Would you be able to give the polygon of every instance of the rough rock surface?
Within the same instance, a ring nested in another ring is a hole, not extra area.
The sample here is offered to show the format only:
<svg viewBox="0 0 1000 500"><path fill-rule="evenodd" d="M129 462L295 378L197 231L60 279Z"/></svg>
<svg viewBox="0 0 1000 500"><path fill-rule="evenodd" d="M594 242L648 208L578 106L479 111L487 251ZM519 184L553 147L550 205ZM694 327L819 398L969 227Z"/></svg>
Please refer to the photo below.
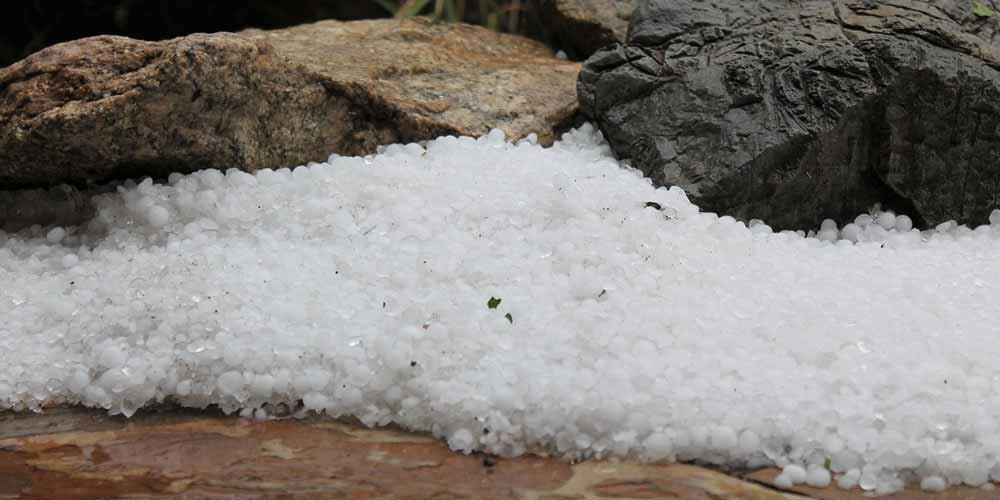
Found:
<svg viewBox="0 0 1000 500"><path fill-rule="evenodd" d="M577 105L573 90L579 65L554 58L552 52L537 42L472 26L415 20L381 20L348 22L327 21L280 30L192 35L159 43L105 35L56 45L0 70L0 187L30 186L161 174L205 168L240 168L248 170L295 165L326 158L331 152L350 155L372 153L378 144L423 140L445 134L482 134L496 126L516 138L535 132L543 142L552 139L556 128L572 119Z"/></svg>
<svg viewBox="0 0 1000 500"><path fill-rule="evenodd" d="M250 498L315 499L326 498L467 499L572 499L595 498L791 500L802 497L784 494L706 469L684 465L641 465L621 463L589 462L572 465L558 459L533 456L511 459L453 453L441 442L424 436L387 429L373 430L320 418L258 422L193 412L140 413L127 422L123 418L102 416L100 412L77 409L51 409L40 415L0 413L0 499L17 498L188 498L243 499Z"/></svg>
<svg viewBox="0 0 1000 500"><path fill-rule="evenodd" d="M390 428L373 429L317 417L259 422L200 411L171 408L142 411L130 419L108 416L103 411L78 408L51 408L40 414L0 412L0 499L192 498L239 499L397 498L402 499L444 498L565 500L578 499L806 500L862 500L871 496L860 489L794 487L791 494L759 486L772 484L778 469L747 470L743 480L701 467L679 464L640 464L617 462L585 462L572 465L557 458L534 456L506 459L477 454L467 455L451 452L439 440ZM996 498L996 490L956 486L937 494L922 493L912 485L892 499L983 500Z"/></svg>
<svg viewBox="0 0 1000 500"><path fill-rule="evenodd" d="M586 58L602 47L618 42L625 42L630 18L635 5L635 0L542 0L541 5L546 25L552 29L563 50L575 58L582 59Z"/></svg>
<svg viewBox="0 0 1000 500"><path fill-rule="evenodd" d="M922 227L954 219L974 224L985 223L1000 194L1000 22L999 2L966 0L807 0L803 2L723 0L643 0L634 15L628 42L596 52L586 63L577 86L583 110L597 121L618 155L628 157L658 184L681 186L702 208L746 218L762 218L776 228L811 228L827 217L844 221L876 203L911 215Z"/></svg>

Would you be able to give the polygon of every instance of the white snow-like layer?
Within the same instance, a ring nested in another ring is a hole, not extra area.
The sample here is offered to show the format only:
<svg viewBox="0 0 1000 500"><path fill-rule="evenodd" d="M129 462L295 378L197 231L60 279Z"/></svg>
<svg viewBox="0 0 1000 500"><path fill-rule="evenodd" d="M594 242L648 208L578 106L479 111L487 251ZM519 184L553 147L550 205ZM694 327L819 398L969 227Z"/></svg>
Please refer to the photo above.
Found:
<svg viewBox="0 0 1000 500"><path fill-rule="evenodd" d="M782 465L787 482L829 483L818 467L830 467L838 484L885 492L900 488L901 480L923 480L926 489L1000 479L1000 341L1000 227L962 231L950 226L929 236L902 230L876 243L829 242L700 213L679 189L659 189L612 159L598 134L587 125L547 150L527 142L511 145L497 132L483 139L441 138L427 145L392 146L376 157L330 159L329 163L250 174L235 171L172 175L168 186L143 182L99 199L100 215L87 228L43 228L0 238L0 408L35 408L46 402L81 402L129 415L145 403L169 397L192 407L216 403L228 411L302 399L306 408L357 417L370 426L392 422L445 437L453 448L516 455L540 445L572 457L615 456L651 461L696 459L721 465Z"/></svg>

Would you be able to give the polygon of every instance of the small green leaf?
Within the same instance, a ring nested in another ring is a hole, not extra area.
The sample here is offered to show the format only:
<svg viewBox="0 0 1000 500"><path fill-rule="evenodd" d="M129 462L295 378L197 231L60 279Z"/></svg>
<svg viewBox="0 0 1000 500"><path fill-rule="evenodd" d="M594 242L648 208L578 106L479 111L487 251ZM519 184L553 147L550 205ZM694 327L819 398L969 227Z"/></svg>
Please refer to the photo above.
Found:
<svg viewBox="0 0 1000 500"><path fill-rule="evenodd" d="M973 4L973 12L976 16L983 17L992 17L997 14L988 6L980 1L975 1Z"/></svg>
<svg viewBox="0 0 1000 500"><path fill-rule="evenodd" d="M828 470L830 470L832 463L832 461L830 457L827 457L824 462L823 467Z"/></svg>
<svg viewBox="0 0 1000 500"><path fill-rule="evenodd" d="M512 316L510 313L506 313L504 317L512 324L513 322Z"/></svg>
<svg viewBox="0 0 1000 500"><path fill-rule="evenodd" d="M401 4L394 17L398 19L406 19L414 17L420 14L421 11L429 4L430 0L407 0L405 3Z"/></svg>
<svg viewBox="0 0 1000 500"><path fill-rule="evenodd" d="M492 297L488 300L487 305L489 309L496 309L499 304L501 303L501 298Z"/></svg>

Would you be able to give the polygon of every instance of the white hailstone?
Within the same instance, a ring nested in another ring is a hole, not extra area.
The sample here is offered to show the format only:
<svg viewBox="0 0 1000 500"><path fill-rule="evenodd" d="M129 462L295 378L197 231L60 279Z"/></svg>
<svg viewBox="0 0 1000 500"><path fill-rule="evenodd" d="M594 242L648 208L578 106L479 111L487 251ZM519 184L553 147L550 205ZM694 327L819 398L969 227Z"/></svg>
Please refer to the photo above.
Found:
<svg viewBox="0 0 1000 500"><path fill-rule="evenodd" d="M53 244L57 244L61 242L66 236L66 232L64 228L60 227L55 227L49 231L46 235L46 239L49 243Z"/></svg>
<svg viewBox="0 0 1000 500"><path fill-rule="evenodd" d="M488 133L487 137L487 141L489 145L494 146L500 146L504 145L506 138L505 132L498 128L494 128Z"/></svg>
<svg viewBox="0 0 1000 500"><path fill-rule="evenodd" d="M128 354L118 346L110 343L101 350L99 360L100 366L110 368L117 368L123 366L127 360Z"/></svg>
<svg viewBox="0 0 1000 500"><path fill-rule="evenodd" d="M963 483L969 486L976 487L981 486L989 481L989 470L987 467L977 466L971 466L965 468L962 472L962 479Z"/></svg>
<svg viewBox="0 0 1000 500"><path fill-rule="evenodd" d="M862 228L863 228L873 223L873 217L868 214L862 214L855 217L854 224Z"/></svg>
<svg viewBox="0 0 1000 500"><path fill-rule="evenodd" d="M906 232L910 231L913 227L912 219L906 215L898 215L895 219L895 227L896 231L902 232Z"/></svg>
<svg viewBox="0 0 1000 500"><path fill-rule="evenodd" d="M841 238L853 242L858 242L860 237L861 231L859 226L853 223L849 223L844 226L841 231Z"/></svg>
<svg viewBox="0 0 1000 500"><path fill-rule="evenodd" d="M884 241L888 238L889 234L883 227L877 224L871 224L866 226L862 238L867 241L872 241L879 242Z"/></svg>
<svg viewBox="0 0 1000 500"><path fill-rule="evenodd" d="M253 416L255 421L261 422L266 421L268 418L267 410L264 408L256 408L253 412Z"/></svg>
<svg viewBox="0 0 1000 500"><path fill-rule="evenodd" d="M409 156L418 158L424 155L426 152L425 148L418 144L414 143L410 143L404 146L404 152Z"/></svg>
<svg viewBox="0 0 1000 500"><path fill-rule="evenodd" d="M822 221L820 229L821 233L823 231L830 230L837 231L838 227L835 221L831 219L826 219Z"/></svg>
<svg viewBox="0 0 1000 500"><path fill-rule="evenodd" d="M67 268L71 268L76 266L79 262L79 257L75 254L70 253L65 255L61 260L63 267Z"/></svg>
<svg viewBox="0 0 1000 500"><path fill-rule="evenodd" d="M836 481L838 488L847 490L855 487L858 485L861 475L861 469L853 468L838 476Z"/></svg>
<svg viewBox="0 0 1000 500"><path fill-rule="evenodd" d="M266 398L270 397L273 391L275 383L274 377L269 374L260 374L255 375L250 385L250 389L252 396L259 398Z"/></svg>
<svg viewBox="0 0 1000 500"><path fill-rule="evenodd" d="M67 387L74 393L81 394L91 382L90 377L88 373L83 370L75 370L73 373L67 383Z"/></svg>
<svg viewBox="0 0 1000 500"><path fill-rule="evenodd" d="M645 450L644 458L653 462L659 461L667 459L671 456L673 443L669 436L661 432L657 432L650 435L643 443Z"/></svg>
<svg viewBox="0 0 1000 500"><path fill-rule="evenodd" d="M817 234L817 238L822 241L835 242L838 238L838 232L836 228L828 229L822 230Z"/></svg>
<svg viewBox="0 0 1000 500"><path fill-rule="evenodd" d="M758 434L751 430L745 430L740 434L739 441L739 450L745 454L750 454L760 450L760 440Z"/></svg>
<svg viewBox="0 0 1000 500"><path fill-rule="evenodd" d="M467 452L472 450L475 443L475 439L472 433L468 429L462 428L456 431L449 436L447 441L449 446L452 450Z"/></svg>
<svg viewBox="0 0 1000 500"><path fill-rule="evenodd" d="M737 434L729 426L717 426L712 429L710 440L713 447L722 450L729 450L734 448L738 445L739 441Z"/></svg>
<svg viewBox="0 0 1000 500"><path fill-rule="evenodd" d="M319 411L327 410L331 403L331 398L323 393L315 392L311 392L306 394L301 398L306 408L310 408Z"/></svg>
<svg viewBox="0 0 1000 500"><path fill-rule="evenodd" d="M879 483L878 470L873 466L865 466L861 471L861 473L858 484L864 490L868 491L875 490Z"/></svg>
<svg viewBox="0 0 1000 500"><path fill-rule="evenodd" d="M773 479L773 483L775 487L786 489L792 488L796 484L792 480L790 475L783 472Z"/></svg>
<svg viewBox="0 0 1000 500"><path fill-rule="evenodd" d="M896 217L894 213L889 211L885 212L881 212L877 217L875 222L884 229L888 230L893 229L896 225Z"/></svg>
<svg viewBox="0 0 1000 500"><path fill-rule="evenodd" d="M927 492L933 492L935 493L944 491L947 487L947 483L944 478L934 475L923 478L920 482L920 489Z"/></svg>
<svg viewBox="0 0 1000 500"><path fill-rule="evenodd" d="M158 228L165 226L169 222L170 216L169 211L163 207L159 206L152 206L147 210L146 215L148 221L151 226Z"/></svg>
<svg viewBox="0 0 1000 500"><path fill-rule="evenodd" d="M989 221L991 225L1000 225L1000 209L995 209L993 210L992 210L989 216Z"/></svg>
<svg viewBox="0 0 1000 500"><path fill-rule="evenodd" d="M904 485L901 479L895 477L883 476L878 479L875 490L875 496L881 496L888 495L902 490Z"/></svg>
<svg viewBox="0 0 1000 500"><path fill-rule="evenodd" d="M940 233L947 233L957 228L958 225L956 221L951 220L938 224L935 228L936 231Z"/></svg>
<svg viewBox="0 0 1000 500"><path fill-rule="evenodd" d="M801 465L791 464L784 467L782 473L783 474L787 475L793 484L801 484L806 482L807 476L806 470Z"/></svg>
<svg viewBox="0 0 1000 500"><path fill-rule="evenodd" d="M828 486L831 481L831 475L829 471L823 467L813 466L808 470L805 482L809 486L821 488Z"/></svg>
<svg viewBox="0 0 1000 500"><path fill-rule="evenodd" d="M217 383L217 386L223 395L235 395L242 389L244 381L243 376L240 372L234 371L228 371L219 376Z"/></svg>
<svg viewBox="0 0 1000 500"><path fill-rule="evenodd" d="M562 50L558 50L556 53L556 58L562 60L567 60L568 56L566 52Z"/></svg>

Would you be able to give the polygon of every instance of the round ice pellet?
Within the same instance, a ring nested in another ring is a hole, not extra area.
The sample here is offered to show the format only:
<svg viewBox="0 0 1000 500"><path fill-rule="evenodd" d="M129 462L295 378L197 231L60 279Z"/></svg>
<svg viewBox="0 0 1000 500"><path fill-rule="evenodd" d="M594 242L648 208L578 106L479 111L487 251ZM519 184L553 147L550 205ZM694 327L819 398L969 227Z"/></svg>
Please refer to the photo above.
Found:
<svg viewBox="0 0 1000 500"><path fill-rule="evenodd" d="M46 235L46 239L49 243L53 244L57 244L61 242L66 235L66 231L61 227L55 227L49 231Z"/></svg>
<svg viewBox="0 0 1000 500"><path fill-rule="evenodd" d="M896 215L892 212L883 212L878 215L876 219L876 223L883 228L887 230L894 228L896 224Z"/></svg>
<svg viewBox="0 0 1000 500"><path fill-rule="evenodd" d="M488 133L487 140L488 144L492 146L502 146L505 142L505 133L502 129L494 128Z"/></svg>
<svg viewBox="0 0 1000 500"><path fill-rule="evenodd" d="M781 473L773 479L773 483L776 487L785 489L792 488L795 484L791 479L790 475L785 473Z"/></svg>
<svg viewBox="0 0 1000 500"><path fill-rule="evenodd" d="M912 221L910 217L906 215L899 215L895 217L895 227L896 231L902 232L906 232L910 231L913 227Z"/></svg>
<svg viewBox="0 0 1000 500"><path fill-rule="evenodd" d="M860 227L854 223L850 223L845 225L841 231L841 238L848 240L852 242L858 242L860 235Z"/></svg>
<svg viewBox="0 0 1000 500"><path fill-rule="evenodd" d="M831 481L831 477L830 473L827 469L820 467L813 467L808 472L805 481L807 485L820 488L828 486Z"/></svg>
<svg viewBox="0 0 1000 500"><path fill-rule="evenodd" d="M948 220L948 221L938 224L935 228L936 231L940 233L946 233L954 229L958 226L957 222L953 220Z"/></svg>
<svg viewBox="0 0 1000 500"><path fill-rule="evenodd" d="M782 474L788 475L789 479L795 484L800 484L805 482L807 477L806 470L801 466L793 464L784 467Z"/></svg>
<svg viewBox="0 0 1000 500"><path fill-rule="evenodd" d="M831 229L826 229L822 230L818 233L817 238L823 241L834 242L838 239L838 232L835 227Z"/></svg>
<svg viewBox="0 0 1000 500"><path fill-rule="evenodd" d="M842 489L851 489L858 485L860 478L862 472L858 469L854 468L849 470L837 478L837 486Z"/></svg>
<svg viewBox="0 0 1000 500"><path fill-rule="evenodd" d="M452 450L461 451L470 451L475 443L475 438L469 430L462 428L453 433L448 439L448 445Z"/></svg>
<svg viewBox="0 0 1000 500"><path fill-rule="evenodd" d="M163 207L159 206L153 206L147 210L147 218L150 225L157 228L165 226L169 222L170 216L169 211Z"/></svg>

